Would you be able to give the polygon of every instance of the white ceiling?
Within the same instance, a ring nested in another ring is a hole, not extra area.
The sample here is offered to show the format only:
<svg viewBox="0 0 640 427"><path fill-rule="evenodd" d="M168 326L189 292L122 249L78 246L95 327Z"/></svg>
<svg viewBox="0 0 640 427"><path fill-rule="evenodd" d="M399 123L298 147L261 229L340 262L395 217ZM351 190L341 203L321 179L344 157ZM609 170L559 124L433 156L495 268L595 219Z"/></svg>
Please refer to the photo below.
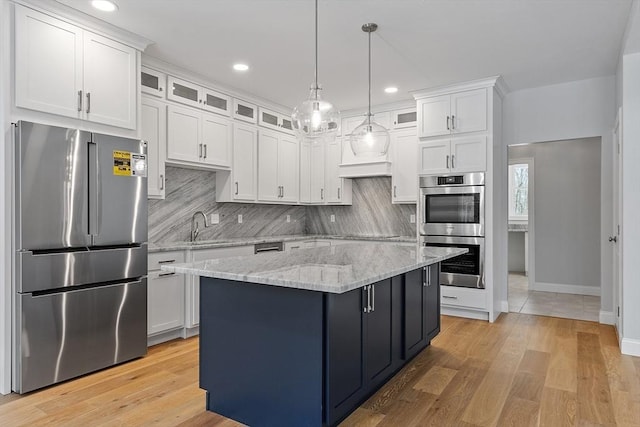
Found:
<svg viewBox="0 0 640 427"><path fill-rule="evenodd" d="M614 74L624 32L631 6L630 0L319 0L319 81L325 87L324 96L342 110L366 106L367 86L367 36L359 29L365 22L375 22L380 26L372 38L372 101L374 105L411 98L409 91L502 74L510 90L514 90ZM314 0L116 0L120 11L110 14L94 10L87 0L58 0L65 4L154 41L145 53L195 72L212 80L287 106L293 106L307 97L307 90L313 79L313 44ZM247 62L252 69L241 75L230 68L233 62ZM386 95L382 89L389 85L399 86L397 95Z"/></svg>

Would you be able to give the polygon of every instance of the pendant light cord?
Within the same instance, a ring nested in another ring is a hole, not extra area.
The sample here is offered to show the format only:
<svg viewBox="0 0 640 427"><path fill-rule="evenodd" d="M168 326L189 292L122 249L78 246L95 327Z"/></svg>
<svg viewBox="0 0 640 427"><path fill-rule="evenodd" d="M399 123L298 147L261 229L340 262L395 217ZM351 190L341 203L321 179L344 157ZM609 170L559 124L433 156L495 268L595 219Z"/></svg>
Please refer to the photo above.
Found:
<svg viewBox="0 0 640 427"><path fill-rule="evenodd" d="M369 53L368 62L368 120L369 126L371 123L371 31L369 31L368 34L368 48L369 50L368 55Z"/></svg>
<svg viewBox="0 0 640 427"><path fill-rule="evenodd" d="M316 91L316 96L317 98L318 80L318 0L315 0L315 70L314 74L315 82L314 87Z"/></svg>

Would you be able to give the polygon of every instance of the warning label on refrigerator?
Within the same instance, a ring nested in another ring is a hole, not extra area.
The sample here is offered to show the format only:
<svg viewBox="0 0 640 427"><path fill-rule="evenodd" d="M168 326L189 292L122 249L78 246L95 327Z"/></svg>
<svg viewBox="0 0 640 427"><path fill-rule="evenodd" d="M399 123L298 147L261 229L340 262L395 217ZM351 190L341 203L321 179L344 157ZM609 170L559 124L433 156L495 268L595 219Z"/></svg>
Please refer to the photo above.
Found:
<svg viewBox="0 0 640 427"><path fill-rule="evenodd" d="M147 160L146 155L142 154L133 153L125 151L113 151L113 174L119 176L132 176L147 177Z"/></svg>
<svg viewBox="0 0 640 427"><path fill-rule="evenodd" d="M131 153L126 151L113 151L113 171L114 175L121 176L132 176L131 163Z"/></svg>

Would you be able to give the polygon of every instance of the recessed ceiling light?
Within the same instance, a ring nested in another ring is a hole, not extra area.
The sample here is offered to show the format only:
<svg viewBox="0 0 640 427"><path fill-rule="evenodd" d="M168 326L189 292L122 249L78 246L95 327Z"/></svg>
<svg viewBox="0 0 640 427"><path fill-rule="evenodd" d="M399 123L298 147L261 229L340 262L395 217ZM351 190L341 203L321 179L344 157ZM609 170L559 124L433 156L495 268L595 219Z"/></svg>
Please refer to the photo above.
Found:
<svg viewBox="0 0 640 427"><path fill-rule="evenodd" d="M384 89L385 93L391 94L399 92L397 87L388 87Z"/></svg>
<svg viewBox="0 0 640 427"><path fill-rule="evenodd" d="M91 4L95 8L101 11L110 12L117 11L118 7L115 3L109 0L92 0Z"/></svg>
<svg viewBox="0 0 640 427"><path fill-rule="evenodd" d="M233 65L233 69L237 71L247 71L249 68L249 66L245 64L239 63L237 63Z"/></svg>

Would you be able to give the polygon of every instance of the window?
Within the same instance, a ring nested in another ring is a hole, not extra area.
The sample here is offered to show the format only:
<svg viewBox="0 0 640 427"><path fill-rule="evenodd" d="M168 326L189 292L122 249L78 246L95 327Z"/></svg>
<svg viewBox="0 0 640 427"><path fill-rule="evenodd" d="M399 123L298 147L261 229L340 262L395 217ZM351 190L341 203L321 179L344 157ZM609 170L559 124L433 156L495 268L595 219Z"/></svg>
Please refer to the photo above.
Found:
<svg viewBox="0 0 640 427"><path fill-rule="evenodd" d="M525 164L515 164L509 165L509 220L528 220L528 164L524 163Z"/></svg>

